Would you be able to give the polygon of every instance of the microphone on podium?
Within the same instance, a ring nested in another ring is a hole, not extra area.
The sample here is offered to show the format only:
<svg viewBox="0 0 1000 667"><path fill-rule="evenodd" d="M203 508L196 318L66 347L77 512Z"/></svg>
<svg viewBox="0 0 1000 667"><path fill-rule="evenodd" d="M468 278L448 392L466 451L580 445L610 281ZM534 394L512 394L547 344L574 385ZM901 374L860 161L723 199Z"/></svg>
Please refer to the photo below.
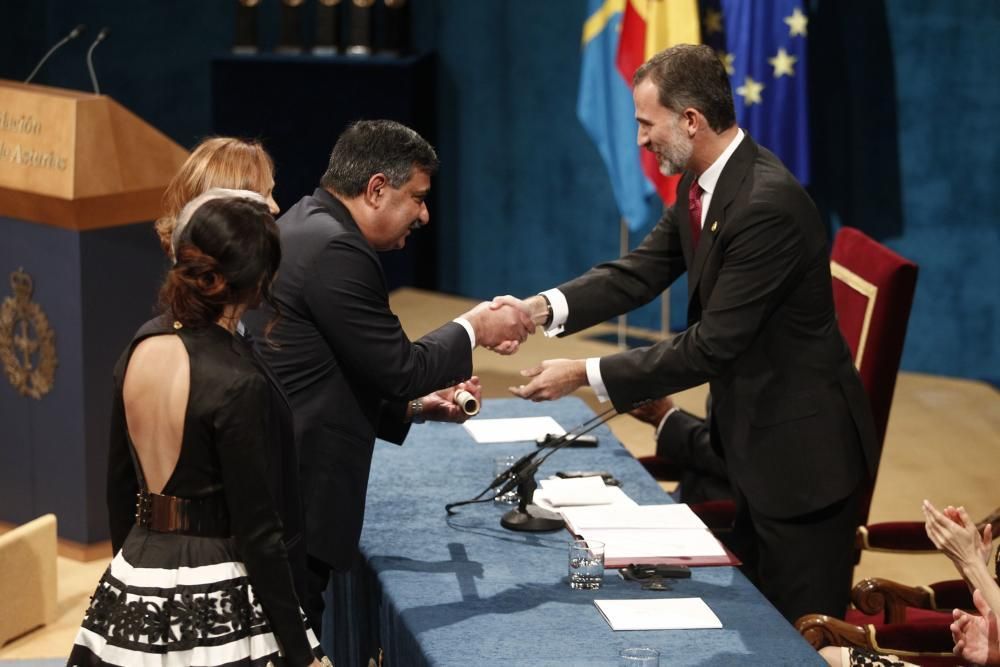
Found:
<svg viewBox="0 0 1000 667"><path fill-rule="evenodd" d="M502 495L517 488L519 500L518 507L507 512L501 519L501 525L510 530L535 532L556 530L563 527L564 523L561 519L535 516L527 510L537 485L534 479L534 474L545 460L557 451L569 445L577 438L606 423L619 414L613 406L563 435L549 441L543 446L521 457L505 471L492 480L485 490L472 499L447 504L445 508L448 514L453 514L453 508L469 504L489 502L496 496ZM484 498L492 490L496 491Z"/></svg>
<svg viewBox="0 0 1000 667"><path fill-rule="evenodd" d="M65 36L54 45L41 59L23 83L30 83L31 81L43 65L57 50L70 41L76 38L85 31L85 24L78 24Z"/></svg>
<svg viewBox="0 0 1000 667"><path fill-rule="evenodd" d="M103 41L110 32L110 28L106 26L99 31L97 36L91 44L86 53L86 61L93 88L93 92L99 95L100 91L92 59L93 52L97 45Z"/></svg>

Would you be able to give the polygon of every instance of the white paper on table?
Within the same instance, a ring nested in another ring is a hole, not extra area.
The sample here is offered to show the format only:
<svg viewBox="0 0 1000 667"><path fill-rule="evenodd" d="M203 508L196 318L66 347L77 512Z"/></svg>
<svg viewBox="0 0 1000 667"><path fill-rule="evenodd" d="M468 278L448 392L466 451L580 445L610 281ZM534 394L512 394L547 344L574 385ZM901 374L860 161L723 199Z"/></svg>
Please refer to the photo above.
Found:
<svg viewBox="0 0 1000 667"><path fill-rule="evenodd" d="M618 506L635 506L636 502L625 494L620 487L614 486L605 486L605 500L601 503ZM533 503L542 508L559 513L563 508L552 503L549 498L549 491L540 488L536 490L533 496ZM543 480L539 483L544 484L548 480Z"/></svg>
<svg viewBox="0 0 1000 667"><path fill-rule="evenodd" d="M635 600L594 600L595 605L613 630L718 629L723 627L720 620L701 598L658 598Z"/></svg>
<svg viewBox="0 0 1000 667"><path fill-rule="evenodd" d="M660 505L638 505L624 510L618 507L596 506L566 508L563 512L564 518L574 531L579 533L592 528L602 529L607 528L655 529L664 528L689 529L708 529L703 521L685 504L662 504Z"/></svg>
<svg viewBox="0 0 1000 667"><path fill-rule="evenodd" d="M726 551L708 529L589 529L576 532L585 539L599 541L605 543L605 560L629 560L639 563L642 559L720 556L726 556Z"/></svg>
<svg viewBox="0 0 1000 667"><path fill-rule="evenodd" d="M575 478L557 478L543 479L539 483L544 496L552 506L593 505L610 504L615 496L611 491L612 487L606 486L602 476L594 476Z"/></svg>
<svg viewBox="0 0 1000 667"><path fill-rule="evenodd" d="M469 434L479 443L500 443L526 441L533 441L550 433L557 435L565 435L565 430L550 416L540 417L488 419L474 419L466 421L463 425Z"/></svg>

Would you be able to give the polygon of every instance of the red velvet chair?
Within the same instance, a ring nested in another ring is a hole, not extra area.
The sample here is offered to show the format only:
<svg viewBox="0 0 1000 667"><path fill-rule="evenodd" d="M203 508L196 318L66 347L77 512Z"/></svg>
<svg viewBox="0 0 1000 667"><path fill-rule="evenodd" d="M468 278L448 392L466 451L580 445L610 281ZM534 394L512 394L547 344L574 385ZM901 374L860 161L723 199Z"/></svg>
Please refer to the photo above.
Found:
<svg viewBox="0 0 1000 667"><path fill-rule="evenodd" d="M836 235L831 254L831 273L833 281L833 296L839 327L853 356L870 401L879 440L883 442L885 434L917 278L917 266L856 229L844 226ZM691 507L713 531L722 531L732 524L736 509L730 501L714 501ZM655 455L638 459L656 479L664 480L677 478L665 475L674 469L668 460ZM874 478L860 507L858 526L864 527L867 522ZM880 538L883 533L879 528L876 533ZM894 533L892 526L885 529ZM925 537L922 544L929 544Z"/></svg>
<svg viewBox="0 0 1000 667"><path fill-rule="evenodd" d="M879 627L872 624L859 625L820 614L810 614L796 620L795 627L806 640L818 650L826 646L842 646L855 647L878 653L894 654L907 661L926 667L949 667L965 664L952 653L953 642L947 624L925 625L918 623L893 624Z"/></svg>

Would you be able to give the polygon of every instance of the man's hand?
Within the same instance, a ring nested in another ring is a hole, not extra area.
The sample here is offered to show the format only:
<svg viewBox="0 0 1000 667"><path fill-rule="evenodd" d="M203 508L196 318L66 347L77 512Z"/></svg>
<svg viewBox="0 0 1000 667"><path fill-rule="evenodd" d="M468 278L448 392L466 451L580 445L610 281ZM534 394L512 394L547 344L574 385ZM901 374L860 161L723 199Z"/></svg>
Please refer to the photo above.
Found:
<svg viewBox="0 0 1000 667"><path fill-rule="evenodd" d="M546 299L540 295L536 295L523 300L517 298L510 295L496 296L492 301L492 308L499 308L506 305L516 307L530 317L535 325L544 325L548 317L548 309Z"/></svg>
<svg viewBox="0 0 1000 667"><path fill-rule="evenodd" d="M514 306L502 304L496 307L492 302L483 302L462 316L471 324L475 332L477 345L492 349L503 354L511 354L517 350L518 345L534 332L535 326L530 317L522 310Z"/></svg>
<svg viewBox="0 0 1000 667"><path fill-rule="evenodd" d="M653 425L654 427L658 427L664 416L675 406L672 400L668 395L648 402L632 410L629 414L643 422Z"/></svg>
<svg viewBox="0 0 1000 667"><path fill-rule="evenodd" d="M468 416L454 400L455 393L462 390L469 391L481 404L481 386L478 376L473 376L468 380L451 387L429 394L421 399L423 405L422 416L427 420L445 422L461 423L467 420Z"/></svg>
<svg viewBox="0 0 1000 667"><path fill-rule="evenodd" d="M997 617L987 604L978 588L973 593L973 602L981 615L970 614L958 609L953 610L953 622L950 627L951 633L955 644L953 652L965 661L979 665L1000 665L1000 633L998 629Z"/></svg>
<svg viewBox="0 0 1000 667"><path fill-rule="evenodd" d="M537 402L551 400L555 400L564 396L587 383L586 364L585 360L556 359L543 361L540 366L520 371L522 376L532 378L528 384L508 388L514 395Z"/></svg>

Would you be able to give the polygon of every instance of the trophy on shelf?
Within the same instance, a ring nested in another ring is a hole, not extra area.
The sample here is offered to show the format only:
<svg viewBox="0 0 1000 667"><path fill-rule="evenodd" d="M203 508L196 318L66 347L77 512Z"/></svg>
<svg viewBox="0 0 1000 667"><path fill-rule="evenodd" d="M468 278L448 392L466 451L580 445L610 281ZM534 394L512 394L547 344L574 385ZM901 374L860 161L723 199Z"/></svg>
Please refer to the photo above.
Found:
<svg viewBox="0 0 1000 667"><path fill-rule="evenodd" d="M346 47L346 54L351 55L369 55L372 51L372 7L375 0L346 0L347 6L347 13L348 33Z"/></svg>
<svg viewBox="0 0 1000 667"><path fill-rule="evenodd" d="M232 52L236 54L256 54L258 50L258 11L260 0L237 0L235 34Z"/></svg>
<svg viewBox="0 0 1000 667"><path fill-rule="evenodd" d="M287 54L298 54L303 52L302 27L303 0L281 0L280 35L276 52Z"/></svg>
<svg viewBox="0 0 1000 667"><path fill-rule="evenodd" d="M409 50L409 0L380 0L384 4L381 8L381 26L378 52L388 55L400 56Z"/></svg>
<svg viewBox="0 0 1000 667"><path fill-rule="evenodd" d="M339 52L340 46L340 22L341 0L317 0L315 22L316 20L315 42L311 52L317 55L333 55Z"/></svg>

